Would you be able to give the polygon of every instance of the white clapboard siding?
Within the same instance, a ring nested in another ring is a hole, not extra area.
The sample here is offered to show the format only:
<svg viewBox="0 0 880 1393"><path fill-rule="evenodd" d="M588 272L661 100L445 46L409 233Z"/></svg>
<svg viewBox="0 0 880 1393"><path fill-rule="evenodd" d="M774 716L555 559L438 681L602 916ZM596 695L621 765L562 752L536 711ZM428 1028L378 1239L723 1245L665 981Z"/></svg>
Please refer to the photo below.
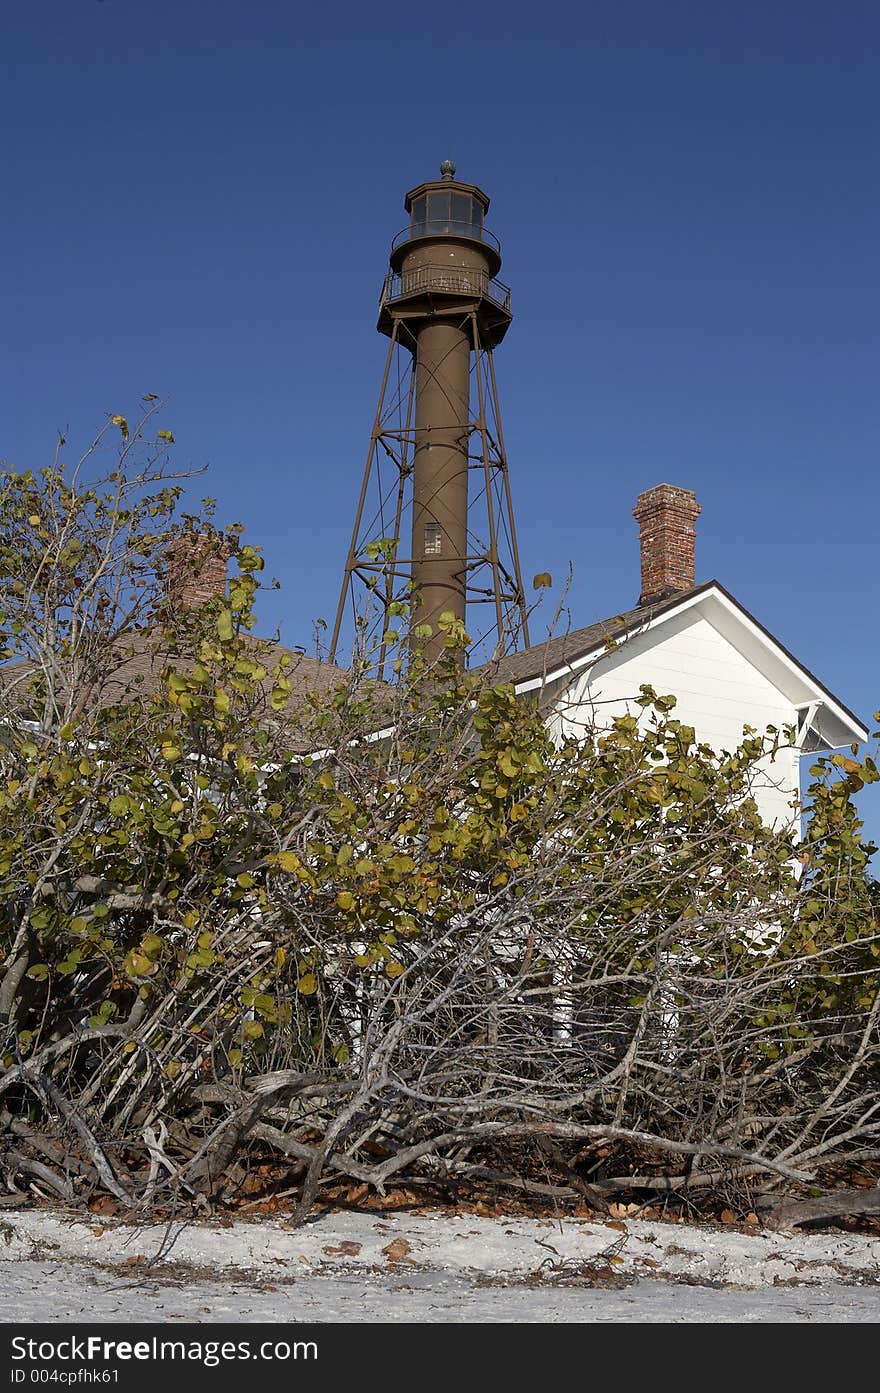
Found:
<svg viewBox="0 0 880 1393"><path fill-rule="evenodd" d="M678 699L672 716L693 727L698 738L717 751L734 749L742 739L745 724L763 731L766 726L798 725L798 715L790 700L697 609L689 609L653 631L635 635L575 676L556 702L551 726L556 734L579 734L589 725L608 726L616 715L644 715L635 700L642 684L652 685L659 695L672 694ZM788 747L763 764L755 798L766 822L780 826L793 825L796 815L793 805L798 793L798 753Z"/></svg>

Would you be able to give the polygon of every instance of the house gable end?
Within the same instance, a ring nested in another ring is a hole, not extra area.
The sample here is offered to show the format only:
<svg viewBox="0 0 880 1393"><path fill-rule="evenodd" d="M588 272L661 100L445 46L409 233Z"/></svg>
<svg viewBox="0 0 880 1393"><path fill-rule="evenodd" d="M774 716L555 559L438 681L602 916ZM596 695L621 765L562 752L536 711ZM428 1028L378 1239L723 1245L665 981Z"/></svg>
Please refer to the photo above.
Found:
<svg viewBox="0 0 880 1393"><path fill-rule="evenodd" d="M801 716L809 716L810 747L832 749L867 739L867 728L717 582L711 581L652 610L631 612L618 627L620 641L609 651L605 634L614 634L614 620L582 631L586 641L578 646L576 634L567 645L563 661L555 663L554 640L545 647L543 668L537 662L541 649L532 660L532 673L537 666L538 675L525 675L514 683L518 694L543 694L546 704L554 704L581 674L601 662L610 672L612 655L616 667L624 660L623 654L647 654L663 639L694 623L697 616L712 627L791 706L793 723L800 724ZM679 687L684 666L672 674ZM655 684L647 674L639 680ZM675 684L667 689L678 695ZM755 717L748 723L760 725Z"/></svg>

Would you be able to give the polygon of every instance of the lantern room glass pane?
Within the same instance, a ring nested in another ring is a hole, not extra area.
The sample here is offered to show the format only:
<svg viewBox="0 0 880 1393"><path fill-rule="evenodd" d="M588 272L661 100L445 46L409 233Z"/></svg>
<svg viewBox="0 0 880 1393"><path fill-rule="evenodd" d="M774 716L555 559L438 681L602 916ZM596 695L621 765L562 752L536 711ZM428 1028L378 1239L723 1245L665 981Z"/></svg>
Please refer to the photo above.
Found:
<svg viewBox="0 0 880 1393"><path fill-rule="evenodd" d="M472 213L472 200L467 194L452 194L452 230L463 235L471 235Z"/></svg>
<svg viewBox="0 0 880 1393"><path fill-rule="evenodd" d="M413 201L411 208L411 229L414 235L420 235L424 232L426 221L426 198L423 196Z"/></svg>
<svg viewBox="0 0 880 1393"><path fill-rule="evenodd" d="M427 197L428 212L427 227L428 234L449 232L450 212L450 194L444 191L429 193Z"/></svg>

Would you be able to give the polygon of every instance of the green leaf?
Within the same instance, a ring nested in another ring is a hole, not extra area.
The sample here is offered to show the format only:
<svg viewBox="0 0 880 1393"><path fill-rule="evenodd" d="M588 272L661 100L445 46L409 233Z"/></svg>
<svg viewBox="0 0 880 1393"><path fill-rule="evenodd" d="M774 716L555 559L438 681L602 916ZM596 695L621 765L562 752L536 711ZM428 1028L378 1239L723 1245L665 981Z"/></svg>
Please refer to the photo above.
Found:
<svg viewBox="0 0 880 1393"><path fill-rule="evenodd" d="M129 975L137 977L146 975L154 970L154 963L144 952L133 950L126 955L123 966Z"/></svg>
<svg viewBox="0 0 880 1393"><path fill-rule="evenodd" d="M175 443L175 439L171 430L162 429L162 430L157 431L157 438L166 442L167 443Z"/></svg>
<svg viewBox="0 0 880 1393"><path fill-rule="evenodd" d="M301 867L301 863L300 859L294 852L285 850L280 852L273 858L267 858L272 860L283 870L289 873L296 873Z"/></svg>
<svg viewBox="0 0 880 1393"><path fill-rule="evenodd" d="M535 575L533 581L533 589L550 588L552 585L552 578L549 572L540 572Z"/></svg>

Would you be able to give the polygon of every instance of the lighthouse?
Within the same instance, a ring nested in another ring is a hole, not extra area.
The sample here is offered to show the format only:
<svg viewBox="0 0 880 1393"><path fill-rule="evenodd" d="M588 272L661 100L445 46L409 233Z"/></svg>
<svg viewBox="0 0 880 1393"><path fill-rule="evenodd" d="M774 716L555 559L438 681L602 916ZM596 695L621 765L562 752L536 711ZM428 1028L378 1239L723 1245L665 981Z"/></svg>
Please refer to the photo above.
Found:
<svg viewBox="0 0 880 1393"><path fill-rule="evenodd" d="M504 653L528 641L527 620L493 356L512 322L510 289L497 278L501 267L500 242L487 226L489 198L480 187L457 180L454 164L444 161L439 180L422 183L405 194L406 226L392 240L389 269L381 289L377 329L390 340L331 640L331 659L335 661L347 603L373 614L382 628L377 640L380 667L405 615L411 645L431 664L445 651L449 617L476 631L486 653ZM469 611L479 604L489 619L474 622Z"/></svg>

